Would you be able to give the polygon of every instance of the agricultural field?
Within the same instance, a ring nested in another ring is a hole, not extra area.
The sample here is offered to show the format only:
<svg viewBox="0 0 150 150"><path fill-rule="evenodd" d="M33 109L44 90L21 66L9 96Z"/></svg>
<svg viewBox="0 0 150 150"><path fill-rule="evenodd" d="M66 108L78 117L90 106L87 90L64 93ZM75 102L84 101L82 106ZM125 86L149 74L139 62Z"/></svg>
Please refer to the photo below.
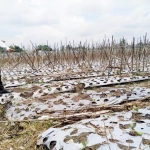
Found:
<svg viewBox="0 0 150 150"><path fill-rule="evenodd" d="M150 150L150 44L145 37L137 43L134 38L131 44L127 44L124 39L117 43L113 38L110 40L105 40L101 43L84 43L74 44L69 43L62 46L54 45L52 51L39 50L27 51L23 51L19 53L6 54L2 52L1 56L2 76L5 87L14 92L7 94L0 95L0 149L5 150L35 149L40 150Z"/></svg>

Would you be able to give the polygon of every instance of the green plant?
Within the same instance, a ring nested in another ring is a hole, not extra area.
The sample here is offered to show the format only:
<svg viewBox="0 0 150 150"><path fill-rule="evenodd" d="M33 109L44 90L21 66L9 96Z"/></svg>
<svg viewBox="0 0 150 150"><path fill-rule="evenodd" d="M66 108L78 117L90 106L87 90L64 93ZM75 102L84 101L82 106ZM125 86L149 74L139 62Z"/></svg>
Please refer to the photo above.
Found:
<svg viewBox="0 0 150 150"><path fill-rule="evenodd" d="M32 108L34 108L34 104L32 102L31 107Z"/></svg>
<svg viewBox="0 0 150 150"><path fill-rule="evenodd" d="M60 86L63 86L64 84L64 82L60 82Z"/></svg>
<svg viewBox="0 0 150 150"><path fill-rule="evenodd" d="M141 72L141 76L146 76L146 72Z"/></svg>
<svg viewBox="0 0 150 150"><path fill-rule="evenodd" d="M16 107L19 103L18 102L14 102L14 104Z"/></svg>
<svg viewBox="0 0 150 150"><path fill-rule="evenodd" d="M138 112L139 111L139 107L133 106L134 111Z"/></svg>
<svg viewBox="0 0 150 150"><path fill-rule="evenodd" d="M80 79L78 79L77 82L79 85L81 83Z"/></svg>
<svg viewBox="0 0 150 150"><path fill-rule="evenodd" d="M133 91L134 89L134 87L131 87L130 90Z"/></svg>
<svg viewBox="0 0 150 150"><path fill-rule="evenodd" d="M117 69L116 72L117 75L120 75L121 74L120 70Z"/></svg>
<svg viewBox="0 0 150 150"><path fill-rule="evenodd" d="M40 79L42 80L39 80L35 83L39 84L43 84L44 83L44 79Z"/></svg>
<svg viewBox="0 0 150 150"><path fill-rule="evenodd" d="M50 91L53 89L50 87L47 89Z"/></svg>
<svg viewBox="0 0 150 150"><path fill-rule="evenodd" d="M137 134L141 136L143 133L144 132L137 131L136 130Z"/></svg>
<svg viewBox="0 0 150 150"><path fill-rule="evenodd" d="M136 125L135 123L130 123L130 126L133 131Z"/></svg>
<svg viewBox="0 0 150 150"><path fill-rule="evenodd" d="M108 115L103 115L104 118L110 118L110 116Z"/></svg>
<svg viewBox="0 0 150 150"><path fill-rule="evenodd" d="M134 133L135 132L139 135L141 136L143 133L144 132L138 131L135 130L136 123L130 123L130 126L133 131L134 129Z"/></svg>
<svg viewBox="0 0 150 150"><path fill-rule="evenodd" d="M86 150L85 149L87 145L87 142L82 142L83 147L82 150Z"/></svg>

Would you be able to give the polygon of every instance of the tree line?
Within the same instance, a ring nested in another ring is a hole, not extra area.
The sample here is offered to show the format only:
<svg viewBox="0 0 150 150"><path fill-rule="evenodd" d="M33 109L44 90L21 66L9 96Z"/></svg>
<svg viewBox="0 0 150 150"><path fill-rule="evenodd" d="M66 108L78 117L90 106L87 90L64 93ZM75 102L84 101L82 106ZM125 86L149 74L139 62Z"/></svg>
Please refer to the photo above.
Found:
<svg viewBox="0 0 150 150"><path fill-rule="evenodd" d="M39 50L48 51L52 51L53 50L50 46L46 45L40 45L38 46L34 49ZM10 47L10 48L15 50L15 52L21 52L24 50L22 48L16 45L12 45L8 47ZM4 51L4 49L0 47L0 53L3 53Z"/></svg>

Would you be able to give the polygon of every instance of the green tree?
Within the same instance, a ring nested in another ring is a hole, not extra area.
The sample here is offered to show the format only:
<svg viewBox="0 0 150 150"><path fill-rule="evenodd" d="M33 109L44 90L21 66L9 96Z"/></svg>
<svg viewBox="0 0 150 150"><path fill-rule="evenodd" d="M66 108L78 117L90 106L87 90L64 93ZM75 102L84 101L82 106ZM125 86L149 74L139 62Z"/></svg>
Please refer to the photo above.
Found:
<svg viewBox="0 0 150 150"><path fill-rule="evenodd" d="M0 53L3 53L4 52L3 48L0 47Z"/></svg>
<svg viewBox="0 0 150 150"><path fill-rule="evenodd" d="M50 46L46 45L39 45L37 48L37 50L43 50L48 51L52 51L52 48Z"/></svg>
<svg viewBox="0 0 150 150"><path fill-rule="evenodd" d="M19 52L23 51L21 47L20 49L20 47L16 45L12 46L12 45L9 47L15 50L15 52Z"/></svg>
<svg viewBox="0 0 150 150"><path fill-rule="evenodd" d="M120 40L120 46L122 46L126 45L126 40L124 38Z"/></svg>

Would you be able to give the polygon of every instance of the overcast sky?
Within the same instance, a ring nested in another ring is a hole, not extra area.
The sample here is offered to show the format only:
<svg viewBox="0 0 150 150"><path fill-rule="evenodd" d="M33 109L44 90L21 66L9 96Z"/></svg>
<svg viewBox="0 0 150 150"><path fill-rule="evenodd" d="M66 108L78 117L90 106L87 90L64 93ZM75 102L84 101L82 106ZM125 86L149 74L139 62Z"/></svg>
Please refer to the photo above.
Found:
<svg viewBox="0 0 150 150"><path fill-rule="evenodd" d="M150 32L150 0L0 0L0 35L1 40L5 40L7 45L15 44L20 46L21 44L26 46L31 45L30 40L34 43L39 44L47 44L47 40L51 45L54 43L61 42L65 43L66 39L71 42L74 40L76 43L80 41L100 41L104 38L109 38L113 35L115 39L118 39L124 37L130 41L133 36L137 38L144 35L147 33L149 38Z"/></svg>

